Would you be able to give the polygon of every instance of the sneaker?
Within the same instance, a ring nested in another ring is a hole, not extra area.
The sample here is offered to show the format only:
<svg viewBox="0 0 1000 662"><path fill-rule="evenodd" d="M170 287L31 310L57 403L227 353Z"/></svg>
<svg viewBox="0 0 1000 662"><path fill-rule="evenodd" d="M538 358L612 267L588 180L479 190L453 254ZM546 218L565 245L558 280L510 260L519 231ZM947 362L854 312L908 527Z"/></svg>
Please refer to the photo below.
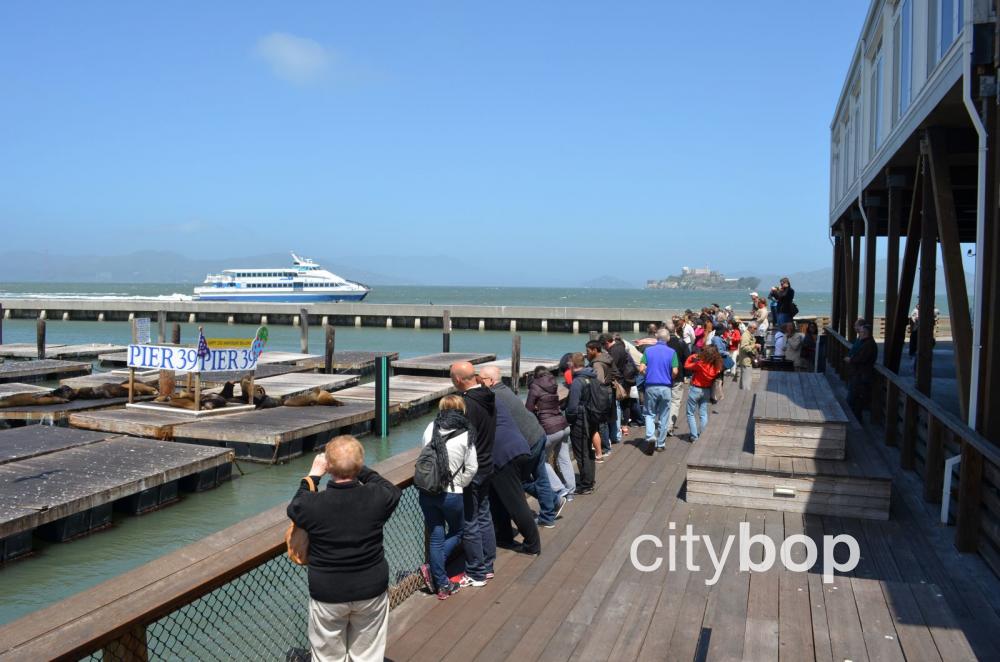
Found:
<svg viewBox="0 0 1000 662"><path fill-rule="evenodd" d="M568 502L568 497L563 496L559 499L557 507L555 514L555 518L558 519L561 513Z"/></svg>
<svg viewBox="0 0 1000 662"><path fill-rule="evenodd" d="M696 435L689 435L689 442L693 443L697 441L699 437Z"/></svg>
<svg viewBox="0 0 1000 662"><path fill-rule="evenodd" d="M449 585L438 590L436 594L438 600L444 600L460 590L460 583L450 582Z"/></svg>
<svg viewBox="0 0 1000 662"><path fill-rule="evenodd" d="M419 567L419 571L422 578L426 587L429 591L434 592L434 583L429 568L429 564L423 564Z"/></svg>
<svg viewBox="0 0 1000 662"><path fill-rule="evenodd" d="M603 455L599 457L595 457L594 462L598 464L601 464L605 462L604 456Z"/></svg>
<svg viewBox="0 0 1000 662"><path fill-rule="evenodd" d="M488 572L485 574L485 578L487 581L492 579L496 576L494 572Z"/></svg>
<svg viewBox="0 0 1000 662"><path fill-rule="evenodd" d="M572 502L574 499L575 489L574 491L567 494L563 497L567 502Z"/></svg>
<svg viewBox="0 0 1000 662"><path fill-rule="evenodd" d="M543 522L540 520L536 519L537 526L548 529L551 529L555 528L555 522Z"/></svg>
<svg viewBox="0 0 1000 662"><path fill-rule="evenodd" d="M590 487L588 488L578 488L575 492L576 495L589 495L594 493L594 487Z"/></svg>
<svg viewBox="0 0 1000 662"><path fill-rule="evenodd" d="M459 583L460 587L482 587L486 585L486 580L477 580L472 578L466 574L462 578Z"/></svg>
<svg viewBox="0 0 1000 662"><path fill-rule="evenodd" d="M656 452L661 452L665 451L665 446L656 446L655 449Z"/></svg>

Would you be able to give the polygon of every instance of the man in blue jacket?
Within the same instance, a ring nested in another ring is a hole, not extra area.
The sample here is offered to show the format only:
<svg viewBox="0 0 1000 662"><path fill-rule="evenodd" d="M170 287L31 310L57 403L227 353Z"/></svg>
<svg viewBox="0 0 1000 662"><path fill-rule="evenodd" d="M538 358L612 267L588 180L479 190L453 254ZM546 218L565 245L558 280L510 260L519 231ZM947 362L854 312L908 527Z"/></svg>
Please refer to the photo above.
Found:
<svg viewBox="0 0 1000 662"><path fill-rule="evenodd" d="M657 342L645 350L639 369L645 376L645 433L647 444L651 445L655 444L655 451L665 451L665 439L670 426L669 416L673 385L679 375L679 368L677 356L674 350L668 346L669 333L665 327L657 331Z"/></svg>

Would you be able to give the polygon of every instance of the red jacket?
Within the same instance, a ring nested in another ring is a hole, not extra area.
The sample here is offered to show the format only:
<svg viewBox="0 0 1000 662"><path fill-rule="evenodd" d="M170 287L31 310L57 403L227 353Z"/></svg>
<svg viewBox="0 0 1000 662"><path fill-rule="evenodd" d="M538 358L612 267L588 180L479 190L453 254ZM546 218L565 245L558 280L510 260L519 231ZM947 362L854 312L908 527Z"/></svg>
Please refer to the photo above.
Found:
<svg viewBox="0 0 1000 662"><path fill-rule="evenodd" d="M692 354L685 362L685 368L692 376L692 385L702 388L710 388L715 378L719 375L720 371L710 364L702 363L699 359L699 354Z"/></svg>

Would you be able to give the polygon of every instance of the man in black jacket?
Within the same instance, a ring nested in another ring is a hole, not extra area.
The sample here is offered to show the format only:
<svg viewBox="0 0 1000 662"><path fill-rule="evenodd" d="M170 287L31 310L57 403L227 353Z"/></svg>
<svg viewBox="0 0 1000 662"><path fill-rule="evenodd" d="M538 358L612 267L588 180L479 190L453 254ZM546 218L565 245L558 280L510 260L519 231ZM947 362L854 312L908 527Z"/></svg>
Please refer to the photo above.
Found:
<svg viewBox="0 0 1000 662"><path fill-rule="evenodd" d="M470 362L457 362L450 367L451 382L462 395L466 406L466 415L473 429L473 436L479 466L471 485L463 491L464 509L464 519L462 539L466 560L466 572L460 585L480 587L493 577L496 554L496 540L490 508L489 495L490 482L493 474L493 450L496 431L496 409L494 393L483 385Z"/></svg>
<svg viewBox="0 0 1000 662"><path fill-rule="evenodd" d="M857 351L850 355L844 360L851 365L851 372L848 384L848 403L859 422L861 422L864 409L871 396L871 385L874 373L874 366L878 358L878 346L872 335L872 325L867 322L863 322L858 329Z"/></svg>
<svg viewBox="0 0 1000 662"><path fill-rule="evenodd" d="M288 517L308 534L309 636L313 660L382 660L385 649L389 610L388 587L388 568L383 549L383 527L396 508L401 495L398 488L364 465L364 450L356 438L345 435L336 437L327 444L324 453L315 457L308 479L301 480L299 489L287 509ZM327 472L331 477L325 490L313 492Z"/></svg>
<svg viewBox="0 0 1000 662"><path fill-rule="evenodd" d="M673 436L675 431L681 403L684 397L684 383L687 376L684 364L690 353L688 346L681 338L683 331L683 323L667 327L670 336L666 344L675 351L678 359L679 369L678 380L673 386L671 393L671 401L670 406L668 436Z"/></svg>

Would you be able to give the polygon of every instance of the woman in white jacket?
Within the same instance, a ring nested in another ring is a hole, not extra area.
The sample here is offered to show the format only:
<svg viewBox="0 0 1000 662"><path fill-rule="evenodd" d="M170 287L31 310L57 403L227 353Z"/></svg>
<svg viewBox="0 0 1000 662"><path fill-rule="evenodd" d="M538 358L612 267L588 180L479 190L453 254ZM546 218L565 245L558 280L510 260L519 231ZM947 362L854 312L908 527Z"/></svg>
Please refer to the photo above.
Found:
<svg viewBox="0 0 1000 662"><path fill-rule="evenodd" d="M465 415L465 403L459 395L449 395L440 400L438 416L428 425L423 435L422 445L430 443L436 436L446 442L451 480L443 493L433 495L420 491L419 500L429 534L429 563L421 566L421 573L428 588L436 592L438 599L444 600L459 589L459 585L449 579L445 566L448 557L461 541L463 522L463 489L469 485L478 469L478 464L474 441L470 436L471 427Z"/></svg>

